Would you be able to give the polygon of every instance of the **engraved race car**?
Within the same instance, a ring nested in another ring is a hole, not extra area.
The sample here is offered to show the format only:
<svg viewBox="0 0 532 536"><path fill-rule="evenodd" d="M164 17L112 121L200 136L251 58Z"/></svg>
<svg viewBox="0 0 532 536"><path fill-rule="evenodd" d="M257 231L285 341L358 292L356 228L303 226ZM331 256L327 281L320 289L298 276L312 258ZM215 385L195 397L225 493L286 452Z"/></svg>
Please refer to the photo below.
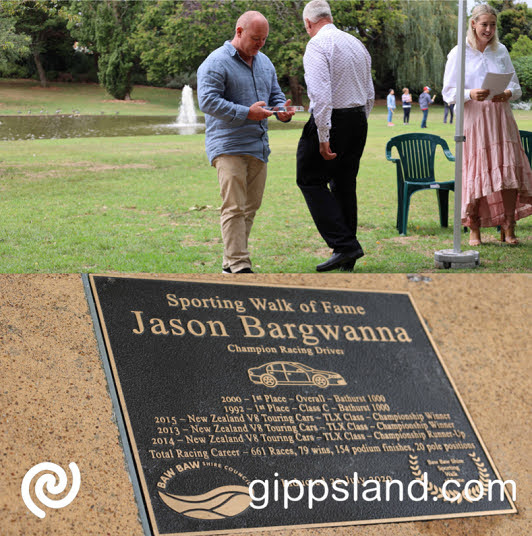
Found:
<svg viewBox="0 0 532 536"><path fill-rule="evenodd" d="M318 370L304 364L293 362L276 361L265 364L261 366L248 369L248 373L250 380L254 383L263 385L270 388L276 387L278 385L314 385L321 388L325 388L331 385L347 385L346 381L340 374L329 371Z"/></svg>

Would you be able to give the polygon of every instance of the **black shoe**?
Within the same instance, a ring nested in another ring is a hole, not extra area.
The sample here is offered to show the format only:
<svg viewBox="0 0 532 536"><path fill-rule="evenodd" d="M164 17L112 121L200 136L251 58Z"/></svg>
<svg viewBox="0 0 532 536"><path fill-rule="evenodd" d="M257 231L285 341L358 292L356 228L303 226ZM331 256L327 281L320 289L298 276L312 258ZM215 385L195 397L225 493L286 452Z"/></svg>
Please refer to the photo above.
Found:
<svg viewBox="0 0 532 536"><path fill-rule="evenodd" d="M226 267L228 268L223 268L222 273L224 274L243 273L255 273L248 267L246 267L234 272L232 271L230 267Z"/></svg>
<svg viewBox="0 0 532 536"><path fill-rule="evenodd" d="M330 270L340 269L344 266L348 266L351 270L355 264L357 259L361 258L364 254L361 248L350 252L334 252L328 260L316 266L316 270L319 272L332 271Z"/></svg>
<svg viewBox="0 0 532 536"><path fill-rule="evenodd" d="M356 259L355 261L351 261L341 266L340 266L339 270L345 272L352 272L356 263Z"/></svg>

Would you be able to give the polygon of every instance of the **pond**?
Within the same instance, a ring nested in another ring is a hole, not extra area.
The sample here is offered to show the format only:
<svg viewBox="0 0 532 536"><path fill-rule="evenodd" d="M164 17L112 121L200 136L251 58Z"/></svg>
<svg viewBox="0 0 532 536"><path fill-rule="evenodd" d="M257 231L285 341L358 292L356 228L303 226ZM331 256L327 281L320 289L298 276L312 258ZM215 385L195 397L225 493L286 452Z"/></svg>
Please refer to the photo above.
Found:
<svg viewBox="0 0 532 536"><path fill-rule="evenodd" d="M100 137L161 135L170 134L192 134L204 132L204 124L185 126L176 124L176 116L131 116L109 115L92 116L88 115L44 115L42 116L0 116L0 140L60 139L65 138Z"/></svg>
<svg viewBox="0 0 532 536"><path fill-rule="evenodd" d="M204 132L204 119L200 116L196 125L181 125L177 123L175 116L137 116L103 115L98 116L84 115L18 115L16 116L0 116L0 140L4 141L15 140L27 140L98 137L135 136L166 135L190 135ZM270 121L269 129L288 128L301 128L303 124L295 121L285 124L276 121Z"/></svg>

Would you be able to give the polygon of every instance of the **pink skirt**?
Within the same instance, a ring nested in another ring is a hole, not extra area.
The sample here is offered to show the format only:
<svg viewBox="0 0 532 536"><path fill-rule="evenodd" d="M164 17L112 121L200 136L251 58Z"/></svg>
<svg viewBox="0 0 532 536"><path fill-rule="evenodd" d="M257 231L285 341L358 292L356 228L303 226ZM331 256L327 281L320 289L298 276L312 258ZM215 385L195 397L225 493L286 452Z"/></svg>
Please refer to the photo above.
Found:
<svg viewBox="0 0 532 536"><path fill-rule="evenodd" d="M490 227L505 224L505 215L502 197L502 190L517 190L517 202L514 216L516 221L532 214L532 170L520 140L519 131L508 102L504 103L482 102L472 100L465 103L464 110L464 132L466 139L464 145L462 171L462 224L469 226L475 222L475 213L480 219L480 227Z"/></svg>

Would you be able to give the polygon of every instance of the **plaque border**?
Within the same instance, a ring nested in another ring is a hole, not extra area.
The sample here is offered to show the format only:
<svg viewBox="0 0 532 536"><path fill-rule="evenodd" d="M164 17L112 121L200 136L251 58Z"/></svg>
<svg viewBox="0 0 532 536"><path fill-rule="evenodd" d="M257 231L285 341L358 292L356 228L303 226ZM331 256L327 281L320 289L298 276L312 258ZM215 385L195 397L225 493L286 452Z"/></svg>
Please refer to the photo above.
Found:
<svg viewBox="0 0 532 536"><path fill-rule="evenodd" d="M324 528L439 520L493 515L514 514L519 512L505 485L504 492L511 509L474 512L465 512L454 514L439 514L394 518L317 523L293 525L250 527L239 529L231 529L185 532L178 532L162 535L158 530L148 488L142 472L138 451L120 383L102 310L94 279L96 277L107 277L117 279L133 279L172 282L203 283L230 286L281 288L287 288L349 292L367 292L381 294L395 294L407 296L436 356L481 447L497 479L503 480L477 428L417 306L410 292L402 291L330 287L322 288L297 284L276 284L260 282L224 281L217 279L188 279L172 274L166 274L159 276L151 274L84 274L82 278L106 377L128 470L139 512L140 520L146 536L193 536L238 533L249 533L268 530Z"/></svg>

